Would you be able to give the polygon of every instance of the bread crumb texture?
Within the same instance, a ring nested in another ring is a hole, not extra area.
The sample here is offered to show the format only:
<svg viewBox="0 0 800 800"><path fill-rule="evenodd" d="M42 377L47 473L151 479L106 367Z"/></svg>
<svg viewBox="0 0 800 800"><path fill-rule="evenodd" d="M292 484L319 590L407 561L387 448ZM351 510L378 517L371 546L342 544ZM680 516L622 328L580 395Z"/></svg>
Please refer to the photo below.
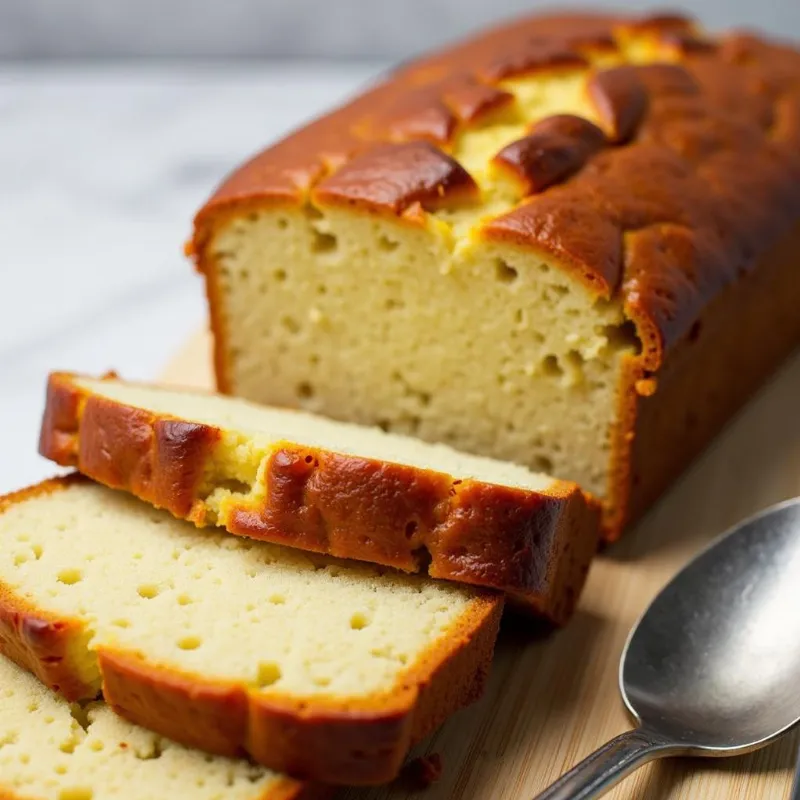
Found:
<svg viewBox="0 0 800 800"><path fill-rule="evenodd" d="M415 226L402 218L363 213L360 209L311 200L301 208L266 207L222 222L210 245L219 292L230 385L234 393L257 401L299 407L492 456L576 481L589 491L604 493L616 391L623 357L637 353L639 346L633 326L627 322L620 304L603 299L545 255L514 244L489 241L479 233L485 223L515 208L523 196L523 185L497 164L494 155L525 136L533 122L557 114L573 114L597 123L602 121L586 90L591 70L574 66L499 82L514 100L456 135L448 154L467 169L480 187L480 204L444 206L424 213L424 224Z"/></svg>
<svg viewBox="0 0 800 800"><path fill-rule="evenodd" d="M28 800L104 800L109 797L130 800L150 800L168 798L188 798L192 800L281 800L292 797L301 784L243 760L231 760L190 750L123 720L102 703L70 704L45 688L33 677L0 655L0 796Z"/></svg>
<svg viewBox="0 0 800 800"><path fill-rule="evenodd" d="M94 687L101 689L95 651L101 647L142 655L150 664L213 681L234 681L266 697L310 699L323 695L344 701L392 691L429 648L451 641L456 648L460 640L454 627L482 596L458 586L354 563L348 563L193 527L130 497L87 482L76 482L61 490L35 496L35 501L11 503L0 516L0 584L39 610L80 621L88 634L85 673L94 676Z"/></svg>

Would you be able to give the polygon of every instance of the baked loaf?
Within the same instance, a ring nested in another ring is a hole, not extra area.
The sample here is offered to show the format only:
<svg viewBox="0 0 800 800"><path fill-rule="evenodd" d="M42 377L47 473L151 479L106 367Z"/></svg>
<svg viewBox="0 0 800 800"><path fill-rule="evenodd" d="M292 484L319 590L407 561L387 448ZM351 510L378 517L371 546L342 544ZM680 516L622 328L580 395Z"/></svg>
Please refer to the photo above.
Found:
<svg viewBox="0 0 800 800"><path fill-rule="evenodd" d="M185 745L228 757L245 755L280 772L323 782L365 784L387 781L396 774L410 745L480 694L489 667L503 598L452 584L307 554L287 548L199 530L129 496L76 477L46 483L5 498L0 506L0 651L71 701L95 698L101 690L107 703L122 717Z"/></svg>
<svg viewBox="0 0 800 800"><path fill-rule="evenodd" d="M560 15L525 18L401 68L368 92L261 153L230 176L197 215L190 251L207 282L219 389L261 402L297 406L530 466L577 482L604 501L606 535L613 538L646 508L800 338L800 230L800 54L745 33L713 37L683 17L622 18L608 15Z"/></svg>
<svg viewBox="0 0 800 800"><path fill-rule="evenodd" d="M51 375L39 451L62 465L77 466L81 472L111 487L127 489L140 498L200 525L219 525L233 533L342 557L349 557L505 591L517 604L558 624L566 621L574 608L596 548L599 516L596 508L575 485L533 473L523 467L459 453L450 448L285 409L259 407L236 399L58 373Z"/></svg>
<svg viewBox="0 0 800 800"><path fill-rule="evenodd" d="M123 720L102 703L91 703L82 707L73 705L51 692L9 660L0 655L0 796L6 800L164 800L171 798L186 800L309 800L324 795L312 787L244 761L209 756L183 747Z"/></svg>

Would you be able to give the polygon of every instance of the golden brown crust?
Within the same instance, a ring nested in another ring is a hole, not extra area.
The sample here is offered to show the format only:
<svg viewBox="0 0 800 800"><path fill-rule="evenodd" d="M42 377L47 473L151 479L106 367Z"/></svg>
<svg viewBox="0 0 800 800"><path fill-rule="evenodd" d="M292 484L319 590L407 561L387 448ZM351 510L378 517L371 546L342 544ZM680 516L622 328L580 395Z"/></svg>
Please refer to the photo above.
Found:
<svg viewBox="0 0 800 800"><path fill-rule="evenodd" d="M273 696L237 683L224 684L158 667L135 654L104 648L98 650L105 699L121 716L189 746L233 758L246 754L258 762L300 778L311 778L333 784L367 785L387 782L397 775L408 750L418 740L442 724L454 711L480 697L488 672L503 604L488 596L479 601L445 640L430 648L398 678L397 685L389 692L349 700L323 695L313 699Z"/></svg>
<svg viewBox="0 0 800 800"><path fill-rule="evenodd" d="M606 144L606 138L603 132L591 122L576 116L564 114L549 117L534 125L529 135L507 145L493 157L493 163L511 173L520 181L525 196L543 191L550 186L560 182L579 170L591 156Z"/></svg>
<svg viewBox="0 0 800 800"><path fill-rule="evenodd" d="M115 488L123 488L142 499L200 525L216 522L235 534L342 557L355 558L410 571L425 569L432 576L510 592L517 604L560 625L568 619L579 596L597 543L598 515L595 505L573 484L559 482L545 493L454 478L442 473L287 443L270 453L264 474L264 499L232 501L223 519L210 512L201 485L222 432L210 426L189 423L124 405L82 389L68 373L54 373L50 378L39 452L58 463L75 466L95 480Z"/></svg>
<svg viewBox="0 0 800 800"><path fill-rule="evenodd" d="M477 596L446 636L442 636L399 675L395 686L389 691L349 699L328 695L301 697L265 693L240 681L214 681L201 675L187 674L148 660L146 654L101 646L90 654L87 625L81 620L66 618L37 608L17 598L12 590L0 586L0 651L40 678L44 684L74 701L96 697L97 688L84 682L75 661L63 655L70 649L78 656L97 661L104 699L114 710L131 721L185 745L233 758L246 755L271 768L300 778L330 783L373 784L393 779L411 745L444 722L453 712L480 697L487 677L503 606L502 597L489 593ZM45 492L63 490L78 478L57 479L0 499L0 513L13 503L23 502ZM6 624L5 619L18 620L17 624Z"/></svg>
<svg viewBox="0 0 800 800"><path fill-rule="evenodd" d="M620 302L643 344L640 359L627 365L621 417L612 433L611 480L605 503L607 535L617 537L624 521L640 514L642 490L629 484L641 470L634 449L663 451L666 445L635 428L640 394L650 391L654 409L665 395L648 382L681 349L696 324L705 324L709 306L752 269L757 258L782 239L797 218L800 199L800 52L744 33L708 38L687 18L674 14L635 18L600 14L535 16L492 30L400 69L369 92L269 149L235 172L197 214L192 252L208 283L219 390L232 390L226 359L226 336L216 284L214 261L207 249L215 228L238 208L254 208L279 202L303 205L316 183L355 156L383 142L433 141L444 152L475 119L465 108L500 105L501 80L534 72L588 67L593 54L618 52L624 44L647 37L672 64L627 65L593 73L588 88L608 135L616 144L586 156L549 139L553 163L527 167L522 143L498 158L501 169L510 167L525 186L523 201L509 212L484 224L482 236L509 242L557 261L597 295ZM701 445L698 433L695 445L674 448L685 456L668 457L662 470L649 456L650 469L673 475ZM707 437L726 420L721 403L716 421L701 426ZM474 97L472 104L448 101L455 96ZM653 477L651 484L664 488L664 479Z"/></svg>
<svg viewBox="0 0 800 800"><path fill-rule="evenodd" d="M616 476L615 486L630 486L630 495L614 503L619 515L604 520L608 539L616 539L624 526L640 517L695 455L699 452L800 341L800 280L800 225L761 256L757 266L719 295L667 360L654 386L635 387L644 373L632 358L619 393L622 430L636 430L636 435L627 441L631 456L618 465L631 473Z"/></svg>
<svg viewBox="0 0 800 800"><path fill-rule="evenodd" d="M596 109L609 138L613 143L626 143L636 132L645 114L648 103L648 94L645 86L639 76L639 68L627 65L593 73L589 78L587 89L591 100Z"/></svg>
<svg viewBox="0 0 800 800"><path fill-rule="evenodd" d="M378 210L409 218L409 213L420 207L428 211L446 204L450 205L479 200L478 188L473 179L459 163L428 142L420 141L384 145L373 148L356 156L332 175L324 179L314 190L313 197L317 204L333 205L340 204L372 210Z"/></svg>

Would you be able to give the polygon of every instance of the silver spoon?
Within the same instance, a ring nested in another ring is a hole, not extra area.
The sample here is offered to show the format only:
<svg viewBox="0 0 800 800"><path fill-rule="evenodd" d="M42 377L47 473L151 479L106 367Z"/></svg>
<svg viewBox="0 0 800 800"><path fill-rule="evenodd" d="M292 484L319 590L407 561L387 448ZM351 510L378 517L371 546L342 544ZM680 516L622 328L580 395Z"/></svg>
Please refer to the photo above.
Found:
<svg viewBox="0 0 800 800"><path fill-rule="evenodd" d="M662 590L632 630L621 657L619 682L623 700L639 727L612 739L538 796L537 800L587 800L600 796L635 769L653 759L669 756L730 756L749 752L771 743L800 720L800 497L773 507L736 526L693 560Z"/></svg>

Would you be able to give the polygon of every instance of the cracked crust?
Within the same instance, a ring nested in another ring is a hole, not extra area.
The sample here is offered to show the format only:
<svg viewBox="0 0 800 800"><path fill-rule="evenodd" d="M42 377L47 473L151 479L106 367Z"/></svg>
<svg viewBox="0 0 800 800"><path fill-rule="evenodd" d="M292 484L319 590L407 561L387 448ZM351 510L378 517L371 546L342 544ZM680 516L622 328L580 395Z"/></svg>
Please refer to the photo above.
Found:
<svg viewBox="0 0 800 800"><path fill-rule="evenodd" d="M329 783L374 784L390 781L398 772L409 747L443 723L454 711L480 697L488 674L503 604L495 594L477 595L448 636L439 638L399 675L394 689L357 698L342 698L332 695L265 697L244 682L212 680L200 674L185 673L148 659L146 654L102 645L92 649L86 621L55 614L17 597L11 587L0 587L0 651L71 701L93 699L101 688L105 700L115 711L132 722L188 746L216 754L234 757L248 756L273 769L301 778ZM15 503L34 502L39 495L66 490L88 479L75 475L60 479L55 479L0 499L0 513ZM88 684L85 679L87 663L98 679Z"/></svg>
<svg viewBox="0 0 800 800"><path fill-rule="evenodd" d="M409 571L427 571L430 576L506 591L514 605L561 625L572 615L597 546L599 508L574 484L557 480L544 492L460 479L430 470L347 455L287 442L264 454L263 493L254 501L246 496L218 513L205 501L215 486L207 486L207 477L223 432L218 428L154 413L91 393L66 372L50 375L39 452L62 466L76 466L82 473L112 488L122 489L197 525L218 524L231 533L331 555L369 561Z"/></svg>
<svg viewBox="0 0 800 800"><path fill-rule="evenodd" d="M552 137L532 144L552 161L526 166L525 141L496 155L505 170L509 164L526 190L513 209L484 221L472 234L541 253L583 283L595 296L619 303L634 326L643 351L627 365L620 389L604 506L604 533L612 540L653 501L676 473L675 453L695 453L721 425L738 403L720 403L717 417L694 425L679 447L657 437L661 427L647 423L655 406L666 408L667 396L658 390L660 370L675 374L671 359L683 364L696 326L714 328L719 298L746 294L753 270L763 268L771 251L790 241L800 199L800 52L741 32L710 38L685 16L659 15L641 18L595 14L534 16L491 31L402 68L367 93L269 148L232 174L197 215L190 251L206 278L215 348L215 368L220 391L232 391L219 279L209 245L216 229L240 211L277 203L299 207L307 203L333 203L338 171L387 142L426 142L446 159L462 132L475 127L476 108L500 109L509 101L500 82L534 73L553 74L566 68L591 70L587 89L610 142L599 150ZM358 191L366 211L385 213L397 204L374 189L385 184L375 174ZM705 391L743 399L757 385L736 374ZM766 374L800 338L792 324L782 326L785 337L764 369L747 368L746 375ZM782 309L782 298L764 295L763 317ZM465 193L442 191L437 198L442 204L464 202ZM665 63L635 64L644 47ZM422 179L421 172L393 182L398 188ZM733 351L721 340L719 357L726 361ZM661 477L657 482L642 472L644 462ZM791 271L797 264L784 254L781 268ZM668 450L663 468L654 454ZM701 364L688 370L704 374Z"/></svg>

